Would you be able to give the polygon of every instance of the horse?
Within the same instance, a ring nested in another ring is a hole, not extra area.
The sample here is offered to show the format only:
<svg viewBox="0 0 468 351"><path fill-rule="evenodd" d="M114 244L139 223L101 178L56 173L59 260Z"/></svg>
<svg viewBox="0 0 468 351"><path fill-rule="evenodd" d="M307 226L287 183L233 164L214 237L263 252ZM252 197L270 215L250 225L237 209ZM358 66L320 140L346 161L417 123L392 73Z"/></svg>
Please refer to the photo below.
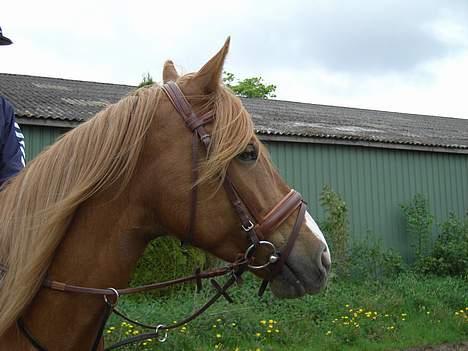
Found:
<svg viewBox="0 0 468 351"><path fill-rule="evenodd" d="M206 148L196 147L200 140L194 143L192 134L164 87L157 84L137 89L69 132L33 160L0 191L0 264L7 268L0 279L0 350L16 351L37 350L17 326L20 318L34 337L48 350L75 351L90 350L98 334L96 329L103 311L102 295L69 294L43 287L45 278L80 286L102 288L126 288L138 260L148 243L159 236L169 235L184 241L191 231L191 244L228 262L235 262L239 255L254 247L247 233L253 232L252 226L240 225L239 208L232 204L232 192L241 195L243 201L260 216L267 217L292 191L273 166L266 149L255 134L252 120L240 99L221 83L224 62L229 48L229 37L224 45L199 71L179 76L172 61L166 61L163 68L163 83L174 82L193 109L193 115L208 117L196 127L198 131L204 128L209 136ZM326 284L331 262L329 249L321 230L307 211L299 218L299 212L304 208L302 204L290 209L268 234L268 243L277 247L286 246L293 232L295 237L283 259L283 266L271 280L271 292L279 298L295 298L320 291ZM252 269L253 273L264 279L269 274L266 269ZM254 260L264 259L267 249L261 247ZM227 178L234 184L235 189L224 186ZM196 217L190 209L196 208Z"/></svg>

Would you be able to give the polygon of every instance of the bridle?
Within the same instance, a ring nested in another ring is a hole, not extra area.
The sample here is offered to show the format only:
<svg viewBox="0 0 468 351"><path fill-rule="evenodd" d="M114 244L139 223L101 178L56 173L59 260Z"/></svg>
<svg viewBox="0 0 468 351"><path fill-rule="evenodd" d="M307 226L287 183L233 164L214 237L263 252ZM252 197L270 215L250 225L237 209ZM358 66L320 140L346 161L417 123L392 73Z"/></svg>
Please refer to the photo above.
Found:
<svg viewBox="0 0 468 351"><path fill-rule="evenodd" d="M193 275L172 280L127 289L81 287L47 279L43 282L43 287L61 292L78 293L104 296L105 307L91 351L97 351L108 318L113 313L134 324L154 331L131 337L105 349L106 351L116 349L129 344L138 342L151 338L155 338L162 342L166 340L167 330L176 328L196 318L221 297L233 302L226 290L241 280L241 275L248 269L255 270L268 269L268 274L261 284L258 295L262 296L269 282L277 276L283 268L299 234L300 228L304 220L307 207L300 194L293 189L281 199L266 215L262 216L252 205L245 201L241 194L236 188L231 176L230 165L228 167L223 186L229 200L240 221L240 225L250 243L243 254L239 254L237 259L232 263L220 268L201 272L198 268ZM178 322L170 325L159 324L155 325L149 325L131 319L117 309L119 296L153 290L187 282L196 281L198 291L202 288L202 279L210 279L211 284L216 291L214 296L193 314ZM170 81L163 85L162 89L184 121L186 126L192 133L192 189L190 197L190 212L188 232L184 244L193 243L195 236L195 226L197 210L198 188L198 155L200 143L208 152L211 141L211 135L206 131L205 126L213 120L211 111L201 117L196 114L180 89L175 82ZM297 210L298 212L291 233L286 244L280 251L275 246L268 238L283 222ZM48 350L34 337L25 324L24 320L20 317L17 322L18 328L36 349L40 351ZM269 251L269 258L263 263L254 265L255 255L260 246ZM213 278L227 274L231 276L222 286ZM0 266L0 271L7 271L6 267Z"/></svg>

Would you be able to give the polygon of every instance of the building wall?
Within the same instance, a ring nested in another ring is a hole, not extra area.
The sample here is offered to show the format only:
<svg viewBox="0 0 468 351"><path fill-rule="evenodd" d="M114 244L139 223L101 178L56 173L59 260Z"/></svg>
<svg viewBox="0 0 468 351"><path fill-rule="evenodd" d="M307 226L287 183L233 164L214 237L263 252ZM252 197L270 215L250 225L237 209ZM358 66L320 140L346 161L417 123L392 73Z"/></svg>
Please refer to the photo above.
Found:
<svg viewBox="0 0 468 351"><path fill-rule="evenodd" d="M397 249L406 257L410 256L409 241L405 234L404 221L400 205L407 202L417 193L422 193L429 199L430 205L438 223L446 219L451 211L462 217L468 210L468 155L430 152L385 149L327 144L314 144L287 142L268 142L267 143L273 160L288 183L303 194L309 205L312 216L319 222L324 219L324 213L319 203L319 197L324 185L329 185L345 199L350 213L350 228L354 238L365 238L369 234L381 239L385 246ZM54 142L67 129L38 126L22 126L26 141L27 157L29 161L46 146Z"/></svg>
<svg viewBox="0 0 468 351"><path fill-rule="evenodd" d="M408 202L417 193L423 193L428 199L437 223L444 221L451 211L462 217L468 210L468 155L430 152L385 149L366 147L319 144L267 142L273 160L286 180L307 199L313 218L324 219L323 209L319 205L319 197L324 185L329 185L343 197L348 206L350 214L350 224L352 235L357 238L365 238L368 233L381 238L384 245L398 250L406 257L410 257L409 242L405 232L405 224L400 205Z"/></svg>
<svg viewBox="0 0 468 351"><path fill-rule="evenodd" d="M54 143L59 136L69 129L63 128L55 128L44 126L20 125L21 128L25 137L26 149L26 157L27 161L29 161L39 154L45 147Z"/></svg>

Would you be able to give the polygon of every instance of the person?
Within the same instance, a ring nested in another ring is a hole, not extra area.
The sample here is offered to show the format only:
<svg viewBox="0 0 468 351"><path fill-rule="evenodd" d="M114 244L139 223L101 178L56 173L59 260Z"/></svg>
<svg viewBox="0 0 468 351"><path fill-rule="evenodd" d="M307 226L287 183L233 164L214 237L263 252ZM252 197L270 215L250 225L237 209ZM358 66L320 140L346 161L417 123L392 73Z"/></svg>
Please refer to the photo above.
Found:
<svg viewBox="0 0 468 351"><path fill-rule="evenodd" d="M4 97L0 96L0 187L10 178L20 171L25 165L25 146L24 137L19 126L15 120L13 105ZM9 45L13 42L8 38L4 36L0 26L0 45Z"/></svg>

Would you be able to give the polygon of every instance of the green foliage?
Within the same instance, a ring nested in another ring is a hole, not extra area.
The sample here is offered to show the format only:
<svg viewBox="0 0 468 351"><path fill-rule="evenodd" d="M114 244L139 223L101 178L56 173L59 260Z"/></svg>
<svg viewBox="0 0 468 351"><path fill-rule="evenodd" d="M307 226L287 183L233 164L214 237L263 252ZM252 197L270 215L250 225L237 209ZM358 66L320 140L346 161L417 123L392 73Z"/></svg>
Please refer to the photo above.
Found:
<svg viewBox="0 0 468 351"><path fill-rule="evenodd" d="M380 280L391 277L394 277L403 272L405 268L402 257L397 253L392 250L383 250L381 240L377 239L375 234L368 232L365 239L357 240L359 239L354 240L351 246L349 257L349 275L351 279L359 281L366 280Z"/></svg>
<svg viewBox="0 0 468 351"><path fill-rule="evenodd" d="M415 249L416 261L420 260L423 257L430 251L431 236L433 223L434 218L429 209L428 200L421 194L416 194L409 204L405 205L401 205L405 216L407 232L410 238L410 245Z"/></svg>
<svg viewBox="0 0 468 351"><path fill-rule="evenodd" d="M192 274L197 267L204 269L207 262L207 257L205 253L195 248L189 247L186 252L180 247L180 242L170 237L164 237L153 240L149 245L140 259L131 281L130 286L137 286L159 281L171 280L182 276ZM168 291L179 290L183 287L183 284L168 290L155 290L153 294L156 295L167 294Z"/></svg>
<svg viewBox="0 0 468 351"><path fill-rule="evenodd" d="M369 281L337 281L323 293L292 300L273 299L269 290L261 300L256 295L259 280L250 275L246 275L244 285L229 291L235 301L234 306L221 299L200 317L187 325L170 331L167 342L161 344L154 340L122 349L122 351L139 350L144 351L163 350L254 350L271 351L276 350L339 351L364 350L368 351L403 350L417 346L436 345L448 342L466 341L468 337L467 321L468 315L466 281L460 278L446 277L423 277L413 274L402 274L397 277L377 282ZM148 296L143 300L125 296L121 298L120 308L142 322L169 324L192 312L212 295L214 290L207 283L205 289L199 294L186 290L172 296L154 299ZM105 336L107 345L126 337L143 333L142 329L129 327L113 315L107 326Z"/></svg>
<svg viewBox="0 0 468 351"><path fill-rule="evenodd" d="M242 97L257 98L271 98L275 97L276 86L272 84L266 85L263 83L263 79L261 77L257 77L247 78L243 80L238 80L234 83L235 78L233 73L224 72L223 83L229 88L237 95Z"/></svg>
<svg viewBox="0 0 468 351"><path fill-rule="evenodd" d="M462 220L458 219L452 212L448 219L440 225L441 232L435 241L431 254L425 257L417 264L416 269L420 272L428 274L429 273L440 275L444 275L463 276L468 278L468 216Z"/></svg>
<svg viewBox="0 0 468 351"><path fill-rule="evenodd" d="M138 88L142 88L141 87L153 85L155 83L152 77L148 71L145 75L144 73L142 80L138 86Z"/></svg>
<svg viewBox="0 0 468 351"><path fill-rule="evenodd" d="M326 235L329 244L335 272L339 275L347 273L348 269L349 240L349 227L348 210L346 204L339 194L333 191L330 186L325 185L320 196L320 204L325 209L326 217L324 221L321 221L321 227Z"/></svg>

